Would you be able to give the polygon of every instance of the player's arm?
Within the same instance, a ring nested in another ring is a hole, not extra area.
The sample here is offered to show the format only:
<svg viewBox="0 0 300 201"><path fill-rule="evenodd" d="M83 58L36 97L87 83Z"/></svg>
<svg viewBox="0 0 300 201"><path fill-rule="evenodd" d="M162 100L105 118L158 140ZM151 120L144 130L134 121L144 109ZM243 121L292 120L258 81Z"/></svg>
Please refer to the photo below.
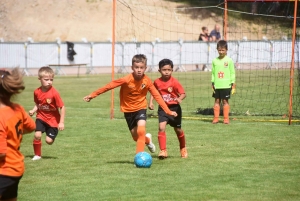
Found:
<svg viewBox="0 0 300 201"><path fill-rule="evenodd" d="M183 101L182 100L186 98L186 94L185 93L181 93L183 94L179 94L181 95L176 99L179 104Z"/></svg>
<svg viewBox="0 0 300 201"><path fill-rule="evenodd" d="M30 133L34 131L36 127L34 120L27 114L23 108L22 107L23 119L23 133L21 134L25 134Z"/></svg>
<svg viewBox="0 0 300 201"><path fill-rule="evenodd" d="M184 89L180 82L178 80L174 79L176 81L174 82L176 89L177 93L177 97L178 96L176 100L178 103L179 105L182 101L182 100L186 98L186 94Z"/></svg>
<svg viewBox="0 0 300 201"><path fill-rule="evenodd" d="M4 161L6 156L7 146L6 137L7 139L5 132L5 131L1 124L0 125L0 162Z"/></svg>
<svg viewBox="0 0 300 201"><path fill-rule="evenodd" d="M64 125L65 115L66 111L65 106L62 106L60 109L60 121L58 125L58 130L62 130L60 131L64 130Z"/></svg>
<svg viewBox="0 0 300 201"><path fill-rule="evenodd" d="M165 102L162 98L158 91L157 90L153 84L152 86L150 86L149 90L151 94L153 97L162 108L168 115L171 115L176 117L177 115L177 113L173 111L170 110Z"/></svg>
<svg viewBox="0 0 300 201"><path fill-rule="evenodd" d="M214 61L212 64L211 77L211 81L212 85L211 86L214 94L215 92L215 72Z"/></svg>
<svg viewBox="0 0 300 201"><path fill-rule="evenodd" d="M236 90L235 79L235 69L233 61L232 60L229 64L230 75L231 87L231 91L232 95L235 94Z"/></svg>
<svg viewBox="0 0 300 201"><path fill-rule="evenodd" d="M149 106L147 107L151 110L155 109L154 108L153 99L154 99L152 95L150 95Z"/></svg>
<svg viewBox="0 0 300 201"><path fill-rule="evenodd" d="M29 115L32 116L37 112L38 108L37 104L36 106L35 104L32 110L29 110Z"/></svg>
<svg viewBox="0 0 300 201"><path fill-rule="evenodd" d="M230 75L230 79L231 83L233 83L234 84L236 80L235 79L236 75L235 74L235 69L233 61L232 60L229 64Z"/></svg>
<svg viewBox="0 0 300 201"><path fill-rule="evenodd" d="M101 94L106 92L117 87L122 85L122 84L126 82L126 79L122 78L120 78L120 79L112 81L104 86L96 90L90 94L84 97L83 98L84 101L89 102L90 102L90 100L100 95Z"/></svg>

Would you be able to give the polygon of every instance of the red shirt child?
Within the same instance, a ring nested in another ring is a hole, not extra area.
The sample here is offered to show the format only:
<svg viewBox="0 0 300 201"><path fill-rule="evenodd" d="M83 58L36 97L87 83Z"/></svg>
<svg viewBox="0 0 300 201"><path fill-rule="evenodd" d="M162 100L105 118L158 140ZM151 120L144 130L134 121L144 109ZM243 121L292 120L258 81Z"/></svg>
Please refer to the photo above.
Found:
<svg viewBox="0 0 300 201"><path fill-rule="evenodd" d="M178 116L173 117L164 112L161 107L158 108L159 128L158 135L158 139L160 148L159 159L164 159L168 157L166 143L166 125L168 124L173 127L176 134L179 142L180 152L182 158L187 158L188 154L187 154L184 131L181 129L182 111L180 104L186 96L185 91L179 81L172 77L173 67L173 62L168 59L164 59L159 62L159 71L162 76L154 81L154 85L160 94L170 110L176 112ZM149 109L154 109L153 104L153 97L151 96L150 100Z"/></svg>
<svg viewBox="0 0 300 201"><path fill-rule="evenodd" d="M64 126L65 108L64 104L57 90L52 86L54 77L54 71L49 67L41 67L38 73L39 79L42 85L34 91L34 99L35 105L33 109L28 112L32 116L35 112L37 113L36 118L36 129L34 138L33 142L34 154L35 154L32 160L37 160L41 159L41 148L42 144L41 141L42 133L46 132L46 144L52 145L54 141L58 134L58 131L64 130Z"/></svg>

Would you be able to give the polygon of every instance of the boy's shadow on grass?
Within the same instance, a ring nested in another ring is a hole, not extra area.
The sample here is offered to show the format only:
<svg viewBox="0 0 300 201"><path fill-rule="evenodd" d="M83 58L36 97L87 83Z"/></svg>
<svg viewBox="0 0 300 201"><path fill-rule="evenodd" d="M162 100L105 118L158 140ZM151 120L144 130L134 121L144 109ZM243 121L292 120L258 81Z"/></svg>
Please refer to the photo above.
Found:
<svg viewBox="0 0 300 201"><path fill-rule="evenodd" d="M58 157L46 156L42 156L42 159L58 159ZM29 158L31 159L35 156L33 155L25 155L25 158Z"/></svg>
<svg viewBox="0 0 300 201"><path fill-rule="evenodd" d="M132 161L110 161L106 163L113 163L126 164L134 164L134 162Z"/></svg>
<svg viewBox="0 0 300 201"><path fill-rule="evenodd" d="M106 163L112 163L127 164L134 164L134 161L110 161ZM164 161L161 159L159 159L158 156L153 156L151 157L155 160ZM173 158L173 156L168 156L168 160L169 158ZM165 159L163 160L167 160L167 159Z"/></svg>

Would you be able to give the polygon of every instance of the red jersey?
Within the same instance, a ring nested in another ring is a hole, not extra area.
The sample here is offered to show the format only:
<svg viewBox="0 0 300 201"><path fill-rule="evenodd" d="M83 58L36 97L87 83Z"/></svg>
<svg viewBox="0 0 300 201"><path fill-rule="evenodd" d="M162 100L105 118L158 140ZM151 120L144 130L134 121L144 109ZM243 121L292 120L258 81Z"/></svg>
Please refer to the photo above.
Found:
<svg viewBox="0 0 300 201"><path fill-rule="evenodd" d="M89 95L93 98L107 91L117 87L121 85L120 92L120 107L122 112L135 112L142 109L147 109L147 100L146 98L148 90L154 98L167 114L171 115L172 113L167 106L154 86L151 80L148 76L144 75L141 80L135 80L132 73L117 80L112 81L103 87L96 90Z"/></svg>
<svg viewBox="0 0 300 201"><path fill-rule="evenodd" d="M64 106L64 104L57 90L53 87L50 88L47 92L43 92L41 88L41 86L34 91L34 101L38 107L37 114L36 118L41 120L48 124L49 126L54 127L58 127L58 123L60 122L60 114L58 109Z"/></svg>
<svg viewBox="0 0 300 201"><path fill-rule="evenodd" d="M17 104L14 104L14 110L10 107L6 106L7 107L0 108L0 153L6 154L4 161L0 161L0 175L11 176L22 176L24 172L24 157L19 150L22 139L22 135L24 131L29 132L34 131L35 127L35 123L33 119L25 112L24 108Z"/></svg>
<svg viewBox="0 0 300 201"><path fill-rule="evenodd" d="M180 95L181 94L185 94L185 91L181 84L180 84L178 80L173 77L169 77L171 78L167 81L166 82L161 79L163 78L159 78L154 81L154 85L158 91L161 95L163 99L166 103L168 105L174 104L178 104L177 100L176 100Z"/></svg>

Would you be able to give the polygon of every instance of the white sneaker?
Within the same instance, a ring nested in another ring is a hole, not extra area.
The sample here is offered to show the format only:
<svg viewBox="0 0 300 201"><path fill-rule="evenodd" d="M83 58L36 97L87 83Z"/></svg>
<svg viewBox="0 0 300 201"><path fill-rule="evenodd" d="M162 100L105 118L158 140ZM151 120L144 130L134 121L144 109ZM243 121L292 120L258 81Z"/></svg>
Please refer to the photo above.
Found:
<svg viewBox="0 0 300 201"><path fill-rule="evenodd" d="M35 155L32 159L33 161L38 160L42 159L41 158L41 156Z"/></svg>
<svg viewBox="0 0 300 201"><path fill-rule="evenodd" d="M150 143L148 144L146 144L150 152L153 153L155 152L155 146L152 141L152 136L149 132L148 134L147 132L146 137L150 139Z"/></svg>

